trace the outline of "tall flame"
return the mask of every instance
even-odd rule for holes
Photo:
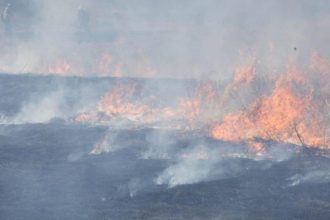
[[[250,141],[257,137],[263,139],[309,146],[314,147],[330,147],[330,140],[325,136],[323,123],[325,115],[320,114],[316,114],[315,109],[320,109],[319,100],[314,100],[314,89],[304,76],[297,68],[291,67],[286,74],[280,76],[276,82],[273,90],[270,95],[260,97],[249,105],[246,109],[225,115],[222,122],[211,127],[211,134],[214,138],[229,141],[239,142],[244,141]]]
[[[285,73],[260,80],[257,75],[255,58],[250,59],[246,64],[237,68],[231,83],[223,89],[219,89],[217,83],[210,81],[203,81],[195,86],[189,96],[179,98],[176,106],[160,106],[154,103],[162,98],[140,93],[137,84],[119,84],[114,87],[101,98],[95,112],[81,114],[75,120],[82,122],[103,120],[103,116],[110,118],[125,118],[143,123],[156,123],[161,122],[169,125],[173,128],[196,129],[210,127],[210,135],[214,138],[226,141],[237,142],[246,142],[251,148],[257,152],[263,151],[262,143],[255,140],[269,140],[313,147],[330,148],[330,137],[328,129],[330,125],[330,84],[328,78],[330,74],[330,66],[326,59],[315,52],[311,58],[311,65],[302,71],[292,64],[288,67]],[[255,94],[250,94],[250,98],[244,99],[236,95],[243,89],[254,87],[262,88]],[[234,108],[225,108],[237,98],[246,102],[241,105],[234,105]],[[104,59],[105,66],[111,61],[110,57]],[[267,80],[266,89],[259,84]],[[248,91],[257,92],[253,89]]]

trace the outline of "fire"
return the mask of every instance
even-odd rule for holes
[[[267,139],[276,138],[287,138],[290,136],[288,128],[291,128],[300,118],[303,114],[304,109],[300,106],[305,105],[305,101],[297,98],[293,93],[290,88],[276,88],[270,97],[263,97],[253,103],[247,111],[242,111],[238,113],[230,113],[224,117],[224,122],[213,130],[214,137],[230,141],[238,141],[251,139],[255,137],[259,137]]]
[[[314,147],[330,147],[330,142],[326,137],[324,131],[325,126],[323,122],[326,115],[316,114],[316,109],[320,109],[319,100],[315,100],[314,93],[314,88],[310,82],[306,78],[303,73],[294,67],[290,67],[286,74],[282,75],[277,79],[273,90],[270,95],[265,95],[252,102],[247,108],[236,112],[231,112],[225,115],[222,122],[211,127],[211,136],[215,138],[227,141],[238,142],[244,141],[255,147],[258,152],[262,147],[255,144],[251,144],[256,137],[266,140],[270,140]]]
[[[97,69],[97,72],[101,74],[102,75],[106,75],[111,73],[111,70],[113,62],[113,58],[111,54],[107,54],[107,53],[102,56]]]
[[[201,103],[200,100],[197,99],[193,100],[195,99],[186,100],[182,99],[179,104],[177,112],[178,113],[187,119],[189,123],[193,123],[195,120],[200,114]]]
[[[157,71],[152,65],[149,59],[143,55],[142,55],[135,65],[133,65],[133,70],[141,76],[148,78],[155,77],[157,73]]]
[[[251,85],[251,83],[255,81],[256,77],[256,61],[255,57],[253,57],[248,60],[248,62],[244,64],[239,66],[235,69],[234,76],[232,82],[228,84],[223,92],[223,93],[219,102],[219,108],[223,108],[232,100],[233,100],[239,90],[243,87],[247,87]]]
[[[251,59],[248,63],[242,66],[237,67],[234,74],[234,78],[233,87],[237,89],[240,85],[247,84],[251,83],[255,78],[256,77],[255,60],[256,59]]]
[[[104,52],[100,57],[99,61],[96,62],[96,65],[93,65],[93,71],[103,76],[107,76],[122,77],[125,75],[129,75],[126,73],[131,73],[131,76],[136,75],[140,77],[147,77],[145,78],[155,77],[157,73],[157,71],[152,65],[149,59],[148,59],[142,55],[137,59],[133,61],[126,61],[120,60],[120,57],[117,57],[108,52]]]
[[[83,123],[87,123],[91,121],[96,121],[98,118],[97,114],[93,112],[93,113],[84,112],[84,113],[79,114],[74,120],[77,122]]]
[[[70,73],[72,70],[72,68],[70,64],[65,61],[59,61],[53,66],[49,66],[48,69],[48,73],[55,74],[60,74],[62,75]]]
[[[102,98],[98,105],[97,110],[104,113],[110,117],[125,117],[132,120],[137,120],[142,118],[142,117],[150,112],[150,110],[148,106],[141,103],[134,103],[133,100],[136,90],[136,85],[121,85],[117,86],[102,97]]]
[[[112,76],[113,75],[115,77],[119,77],[123,76],[122,69],[122,64],[120,63],[115,66]]]
[[[254,153],[264,153],[263,141],[269,140],[311,147],[330,148],[330,141],[328,128],[330,124],[330,98],[328,78],[330,67],[327,61],[318,54],[314,54],[311,58],[311,65],[302,71],[294,65],[289,65],[285,73],[259,80],[257,73],[257,66],[254,58],[244,65],[237,68],[232,81],[227,87],[219,89],[217,83],[210,81],[203,81],[196,84],[190,92],[190,96],[184,96],[178,99],[176,105],[166,106],[157,104],[161,97],[143,92],[143,88],[133,83],[117,84],[101,98],[94,111],[87,113],[83,113],[76,118],[76,122],[106,122],[113,119],[125,119],[147,125],[159,124],[175,128],[194,130],[210,127],[210,136],[216,139],[238,143],[245,142]],[[243,100],[236,94],[242,91],[254,92],[246,99],[244,104],[240,104],[225,108],[237,98]],[[247,90],[251,87],[262,88],[256,93],[254,89]],[[268,81],[266,87],[257,83],[264,83],[263,79]]]
[[[149,117],[151,117],[152,112],[153,113],[148,105],[138,98],[138,90],[136,84],[132,83],[133,84],[127,83],[129,84],[119,84],[115,85],[112,89],[102,96],[99,102],[96,107],[95,111],[91,112],[86,112],[79,115],[74,120],[81,123],[90,122],[105,122],[114,119],[126,119],[134,121],[144,120]]]
[[[206,110],[209,103],[215,103],[216,93],[213,85],[209,82],[205,82],[198,85],[195,91],[191,96],[179,99],[176,106],[158,106],[157,102],[160,98],[153,95],[145,95],[136,84],[132,83],[122,84],[120,83],[116,85],[104,95],[101,98],[94,112],[86,112],[79,115],[75,118],[75,121],[83,123],[90,122],[104,122],[113,119],[127,119],[144,124],[160,124],[174,128],[192,129],[202,125],[201,123],[207,121],[205,117],[210,115]]]
[[[329,62],[318,53],[317,52],[313,52],[311,58],[311,66],[310,64],[311,69],[318,71],[323,74],[328,74],[330,70],[330,66]]]
[[[216,83],[209,81],[201,81],[194,89],[194,91],[190,97],[182,98],[179,103],[178,107],[175,110],[176,114],[185,119],[187,124],[191,129],[202,127],[204,125],[213,121],[219,116],[215,110],[217,109],[220,96],[219,97],[220,92],[217,87]]]

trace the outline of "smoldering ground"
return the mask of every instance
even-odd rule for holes
[[[249,210],[256,206],[260,207],[260,200],[264,205],[253,216],[266,216],[265,211],[274,210],[271,215],[274,219],[298,214],[302,206],[314,215],[327,216],[327,209],[320,208],[320,203],[313,200],[328,201],[324,192],[329,184],[321,173],[328,168],[329,159],[321,155],[319,151],[310,150],[296,154],[296,148],[292,146],[282,146],[274,143],[270,144],[270,157],[256,157],[247,151],[243,146],[209,140],[202,138],[187,139],[167,132],[147,129],[112,131],[105,127],[92,127],[77,125],[51,124],[1,125],[1,184],[3,191],[1,195],[1,212],[6,218],[15,219],[46,217],[53,219],[60,217],[74,219],[84,219],[114,217],[118,219],[140,218],[146,215],[150,218],[160,218],[167,219],[174,216],[183,219],[194,217],[198,219],[222,217],[234,218],[238,216],[253,215]],[[114,136],[109,144],[123,147],[99,154],[89,154],[94,143],[98,142],[105,134]],[[282,208],[286,207],[288,211],[284,214],[272,206],[274,198]],[[165,138],[170,142],[159,141]],[[168,156],[162,158],[164,151]],[[244,207],[236,205],[240,202]],[[281,195],[279,202],[277,195]]]

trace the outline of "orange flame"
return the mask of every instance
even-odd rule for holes
[[[181,127],[187,129],[191,129],[199,126],[197,122],[207,121],[202,116],[207,114],[203,108],[209,104],[206,103],[216,103],[215,100],[216,93],[210,83],[201,83],[191,97],[181,98],[178,102],[177,106],[154,107],[154,102],[160,99],[154,96],[140,97],[136,84],[119,84],[114,87],[102,97],[97,106],[96,113],[82,113],[75,118],[76,122],[101,122],[105,119],[105,115],[108,119],[123,118],[141,122],[142,123],[160,123],[164,125],[169,124],[174,128]]]
[[[250,61],[245,65],[237,67],[234,74],[234,80],[233,87],[236,88],[243,84],[248,84],[252,82],[255,78],[256,74],[255,64],[255,60],[253,59]]]
[[[72,68],[70,64],[65,61],[60,61],[56,63],[57,64],[53,66],[49,66],[48,69],[48,73],[55,74],[60,74],[62,75],[70,73],[72,70]]]
[[[111,73],[111,69],[113,62],[113,58],[111,54],[104,54],[101,58],[100,62],[98,66],[98,73],[103,74],[101,75],[106,75]]]
[[[317,107],[317,102],[313,100],[313,89],[307,82],[302,73],[295,68],[289,68],[287,74],[280,76],[276,82],[273,90],[270,95],[261,97],[252,103],[244,110],[239,111],[235,113],[230,113],[226,115],[221,123],[212,127],[211,134],[214,138],[232,142],[250,141],[257,137],[267,140],[276,140],[276,141],[316,147],[330,147],[330,142],[324,138],[324,133],[320,132],[322,126],[318,125],[322,116],[312,113]]]
[[[83,113],[75,119],[79,122],[102,121],[105,117],[112,118],[124,118],[145,123],[159,123],[170,124],[171,128],[195,129],[202,128],[206,125],[211,125],[210,135],[217,139],[233,142],[246,142],[253,152],[260,153],[264,152],[263,142],[255,140],[269,140],[313,147],[330,148],[330,140],[327,129],[330,124],[329,108],[330,109],[328,74],[330,67],[327,61],[318,54],[314,54],[311,59],[312,63],[306,73],[301,71],[296,66],[289,66],[286,73],[269,79],[270,87],[266,89],[255,99],[246,104],[242,105],[241,109],[231,110],[223,110],[229,100],[236,98],[235,94],[240,92],[240,89],[256,86],[261,82],[256,74],[256,63],[254,58],[247,64],[236,69],[233,81],[223,90],[219,90],[215,82],[205,81],[195,86],[191,96],[179,99],[176,106],[154,107],[155,102],[161,98],[150,95],[145,98],[139,91],[135,84],[119,84],[103,96],[97,106],[96,113]],[[253,99],[259,94],[252,94]],[[316,75],[305,74],[312,72]],[[220,118],[221,122],[217,123]]]
[[[130,119],[138,119],[149,113],[150,111],[149,107],[143,104],[139,103],[134,103],[132,102],[134,94],[136,90],[134,84],[132,85],[120,85],[116,87],[112,90],[103,96],[101,100],[98,105],[97,110],[100,112],[102,112],[111,117],[126,117]]]

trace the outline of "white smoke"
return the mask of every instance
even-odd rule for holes
[[[147,143],[146,148],[141,154],[141,158],[144,159],[157,159],[164,160],[170,159],[175,155],[178,150],[177,146],[175,145],[177,140],[167,131],[159,131],[155,130],[155,131],[151,130],[147,135],[146,139]]]
[[[209,146],[204,144],[202,145],[192,146],[178,153],[177,157],[172,164],[168,167],[156,178],[155,182],[158,184],[165,184],[170,187],[174,187],[178,185],[198,183],[199,182],[208,181],[214,179],[225,178],[229,176],[234,173],[236,173],[243,169],[243,167],[241,167],[237,164],[226,161],[226,159],[235,159],[249,156],[242,154],[228,154],[221,152],[223,149],[227,149],[227,147],[221,147],[217,149],[216,148],[208,147]],[[227,172],[230,170],[231,174]]]
[[[48,67],[59,65],[63,62],[67,62],[72,66],[67,70],[68,74],[83,75],[93,75],[100,71],[97,67],[105,53],[110,55],[108,70],[101,74],[109,75],[146,76],[185,77],[226,79],[231,76],[235,66],[244,61],[244,57],[256,53],[259,65],[266,68],[267,72],[286,66],[289,58],[304,62],[312,50],[319,50],[321,54],[328,55],[328,47],[325,41],[329,35],[328,11],[330,4],[322,0],[312,1],[303,0],[285,1],[258,1],[250,0],[238,1],[220,0],[190,1],[186,0],[178,2],[173,0],[155,3],[151,0],[134,1],[76,0],[29,0],[34,17],[28,22],[21,18],[21,26],[25,26],[32,35],[29,39],[21,39],[17,33],[19,29],[13,29],[13,36],[4,41],[5,46],[1,55],[0,70],[14,73],[29,72],[41,73],[48,72]],[[78,13],[81,8],[87,11],[90,17],[90,25],[91,39],[86,41],[79,41],[79,24]],[[23,0],[10,8],[19,15],[19,8],[24,7]],[[3,3],[2,10],[7,6]],[[257,9],[256,13],[250,12]]]
[[[305,170],[304,173],[303,173],[296,174],[287,179],[289,183],[288,186],[290,187],[294,187],[305,183],[316,184],[325,183],[329,183],[330,181],[330,170],[328,169],[321,168],[320,170],[319,166],[317,170]]]
[[[39,97],[35,97],[23,106],[19,113],[15,117],[12,121],[12,123],[45,123],[49,122],[52,118],[63,118],[67,114],[62,111],[61,104],[63,103],[64,95],[63,91],[59,90],[51,93],[44,96]]]
[[[274,164],[280,163],[291,159],[294,154],[296,149],[293,147],[285,146],[273,143],[267,147],[266,152],[259,154],[248,152],[246,146],[233,145],[229,146],[223,143],[219,143],[217,147],[204,143],[203,145],[191,146],[186,149],[179,152],[176,158],[165,170],[161,172],[155,180],[155,184],[164,184],[170,187],[174,187],[178,185],[192,184],[211,180],[229,178],[244,172],[251,168],[240,161],[246,160],[258,163],[259,169],[269,169]]]
[[[95,144],[90,152],[90,154],[94,155],[98,155],[103,153],[107,153],[114,152],[119,149],[121,148],[119,147],[114,147],[112,146],[116,146],[114,142],[115,138],[118,135],[116,134],[115,134],[110,131],[106,133],[102,139]]]

